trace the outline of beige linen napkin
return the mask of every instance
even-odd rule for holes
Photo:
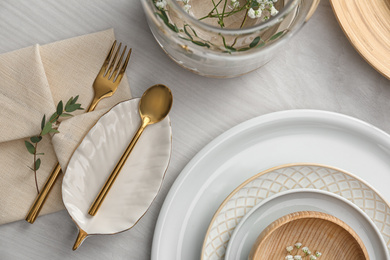
[[[0,201],[0,224],[24,219],[37,194],[35,184],[33,172],[29,169],[33,164],[33,156],[26,151],[24,141],[40,133],[40,122],[44,114],[48,116],[55,112],[55,108],[60,100],[66,101],[73,96],[79,95],[78,102],[82,104],[83,108],[87,109],[93,97],[93,91],[92,84],[115,38],[113,29],[73,38],[41,46],[37,45],[0,55]],[[37,173],[40,189],[58,160],[62,168],[65,169],[69,159],[81,140],[99,117],[117,103],[131,97],[129,85],[125,75],[114,96],[101,100],[94,112],[82,114],[86,111],[76,111],[74,117],[62,121],[58,129],[61,132],[51,137],[46,137],[38,144],[38,152],[46,153],[41,158],[41,166]],[[41,212],[41,215],[54,212],[63,209],[61,194],[61,179],[55,185]]]

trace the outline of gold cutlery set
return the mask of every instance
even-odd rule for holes
[[[141,119],[141,123],[137,131],[104,184],[100,191],[97,195],[88,212],[89,216],[95,216],[103,202],[107,194],[113,185],[118,175],[144,130],[149,125],[157,123],[164,119],[168,114],[171,108],[173,99],[172,94],[169,88],[163,85],[154,85],[147,90],[143,95],[139,103],[138,108],[139,114]],[[120,54],[122,43],[116,48],[116,42],[115,40],[100,70],[93,83],[94,95],[93,100],[86,112],[94,111],[98,103],[104,98],[112,96],[117,89],[124,75],[131,55],[132,48],[126,53],[127,45]],[[58,178],[61,172],[61,166],[57,163],[31,207],[25,219],[29,223],[33,224],[40,212],[54,184]]]

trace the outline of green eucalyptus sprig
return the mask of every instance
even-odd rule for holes
[[[55,134],[60,132],[57,130],[58,122],[59,117],[68,117],[73,116],[71,113],[77,110],[84,110],[81,108],[81,104],[77,103],[78,97],[78,94],[75,98],[71,97],[67,102],[64,107],[62,100],[58,103],[56,110],[50,117],[48,121],[46,121],[46,115],[43,116],[41,123],[41,132],[37,135],[30,138],[30,141],[25,141],[25,145],[29,153],[33,155],[33,167],[29,167],[34,173],[35,183],[38,195],[39,194],[39,190],[37,178],[37,171],[40,167],[41,163],[41,159],[36,157],[39,155],[44,155],[44,153],[37,153],[38,143],[42,140],[43,136],[51,133]]]

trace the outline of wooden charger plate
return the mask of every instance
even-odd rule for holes
[[[267,227],[258,237],[250,253],[249,258],[251,260],[285,259],[287,254],[286,247],[291,246],[298,242],[307,247],[311,250],[313,255],[318,251],[322,253],[321,260],[348,259],[365,260],[369,259],[368,253],[363,243],[357,234],[349,226],[339,219],[326,213],[311,211],[302,211],[289,214],[276,220]],[[301,249],[299,250],[294,247],[294,249],[291,254],[295,255],[299,252],[301,256],[304,256]],[[310,259],[304,257],[301,259]]]
[[[341,27],[349,40],[362,57],[375,69],[387,78],[390,79],[390,1],[386,0],[330,0],[331,5]]]

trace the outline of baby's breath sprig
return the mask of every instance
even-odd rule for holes
[[[157,10],[156,15],[160,17],[167,27],[175,33],[179,34],[178,38],[191,42],[196,45],[208,48],[216,48],[230,54],[237,52],[247,51],[256,48],[260,48],[282,36],[287,32],[287,30],[279,31],[267,39],[262,39],[258,35],[246,46],[235,47],[238,37],[227,42],[224,36],[220,34],[223,45],[221,46],[215,43],[202,39],[190,25],[186,23],[183,24],[183,28],[179,28],[172,20],[169,15],[169,3],[165,0],[152,0]],[[240,26],[240,29],[244,27],[248,18],[253,19],[260,19],[264,21],[268,20],[269,18],[278,14],[278,11],[274,5],[278,0],[246,0],[245,2],[241,2],[238,0],[210,0],[212,4],[212,9],[203,17],[197,18],[198,20],[211,19],[217,19],[217,23],[221,28],[225,27],[224,19],[236,14],[241,15],[245,12],[243,19]],[[183,10],[191,15],[191,7],[190,0],[175,0],[181,5]]]
[[[312,260],[317,260],[322,254],[321,252],[317,251],[316,252],[314,255],[312,255],[310,249],[307,247],[302,247],[302,243],[298,242],[293,246],[287,246],[286,248],[287,254],[285,258],[285,260],[301,260],[305,259]],[[295,255],[293,252],[295,246],[296,250]],[[301,250],[298,249],[302,248],[301,249]],[[300,254],[304,253],[303,254],[303,255]],[[301,253],[299,252],[302,251]]]
[[[29,167],[34,173],[35,183],[38,195],[39,194],[39,190],[37,178],[37,172],[40,167],[41,163],[41,159],[36,157],[39,155],[44,155],[44,153],[37,153],[37,149],[38,143],[42,140],[43,136],[51,133],[55,134],[60,132],[57,130],[58,126],[58,119],[61,117],[69,117],[73,114],[69,114],[77,110],[83,110],[80,103],[76,103],[79,96],[74,97],[76,98],[71,97],[64,106],[62,101],[59,102],[56,109],[56,112],[51,115],[49,120],[46,122],[46,115],[43,116],[41,123],[41,132],[36,136],[31,137],[29,141],[25,141],[25,145],[29,153],[33,155],[33,167]]]

